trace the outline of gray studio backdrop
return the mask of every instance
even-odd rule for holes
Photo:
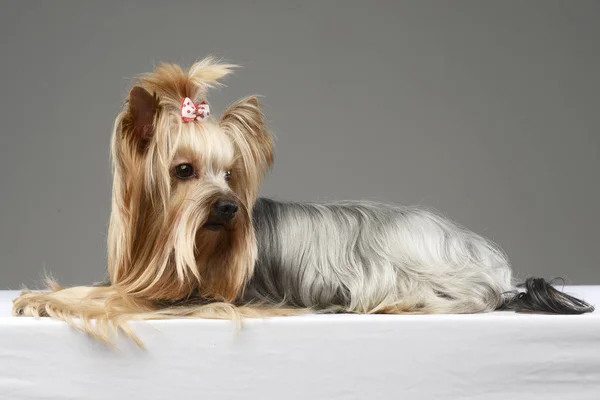
[[[109,139],[114,118],[128,91],[129,79],[163,61],[188,64],[209,52],[244,66],[208,99],[216,114],[237,98],[252,94],[264,95],[265,109],[279,140],[275,166],[263,189],[264,195],[293,200],[373,199],[432,206],[466,226],[493,239],[507,252],[518,275],[564,276],[573,284],[600,284],[599,252],[600,238],[600,1],[272,1],[212,1],[160,2],[2,1],[0,17],[1,130],[0,148],[0,289],[38,284],[44,267],[65,284],[86,284],[102,279],[106,268],[105,242],[111,191]]]

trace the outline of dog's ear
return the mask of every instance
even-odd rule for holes
[[[130,137],[128,138],[138,144],[138,148],[143,149],[154,133],[154,122],[156,114],[158,110],[158,99],[155,94],[151,94],[146,90],[139,86],[134,86],[131,91],[127,103],[127,110],[122,122],[123,129],[123,133]]]
[[[273,138],[266,125],[266,121],[256,97],[248,97],[235,103],[223,114],[220,124],[223,129],[231,136],[236,147],[239,164],[236,169],[233,179],[243,191],[248,205],[256,200],[261,180],[273,163],[274,159],[274,143]]]

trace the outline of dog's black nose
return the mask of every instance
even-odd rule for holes
[[[232,219],[238,210],[238,205],[234,201],[228,200],[218,200],[213,206],[213,213],[215,217],[224,222],[228,222]]]

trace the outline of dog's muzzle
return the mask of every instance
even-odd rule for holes
[[[235,216],[238,211],[239,207],[235,201],[228,199],[220,199],[215,202],[211,207],[211,212],[209,217],[204,227],[210,230],[218,230],[225,227],[231,223]]]

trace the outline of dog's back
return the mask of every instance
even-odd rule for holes
[[[333,308],[353,312],[384,312],[465,313],[491,311],[503,304],[503,294],[513,290],[510,265],[502,252],[487,240],[432,212],[417,208],[362,201],[350,201],[324,204],[279,202],[260,198],[253,211],[253,218],[258,244],[259,254],[253,278],[247,289],[246,298],[266,299],[300,307]]]

